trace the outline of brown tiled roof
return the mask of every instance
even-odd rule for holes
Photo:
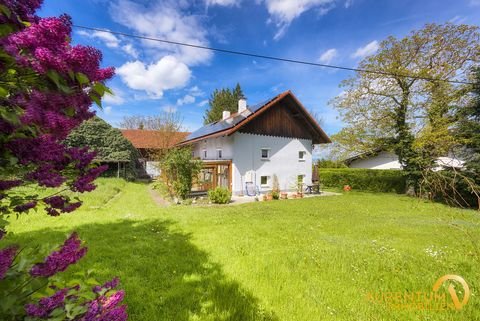
[[[131,129],[120,129],[124,137],[132,143],[135,148],[154,149],[162,148],[167,147],[171,147],[183,140],[191,133],[185,132],[180,132],[174,133],[172,137],[167,138],[165,134],[158,131],[153,130]],[[168,144],[164,141],[167,139],[169,140]]]

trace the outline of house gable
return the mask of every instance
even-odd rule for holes
[[[296,138],[304,138],[311,139],[313,144],[331,143],[331,141],[318,124],[303,106],[296,98],[291,91],[286,91],[267,101],[256,105],[247,107],[247,113],[239,113],[233,114],[230,118],[221,120],[207,125],[194,132],[177,145],[182,145],[194,143],[201,140],[222,136],[229,136],[237,132],[251,133]]]
[[[284,137],[289,137],[315,140],[316,134],[315,130],[311,124],[306,118],[305,114],[301,113],[298,108],[296,108],[295,103],[291,98],[287,97],[256,117],[239,129],[239,132],[244,133]]]

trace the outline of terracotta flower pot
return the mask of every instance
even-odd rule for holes
[[[288,194],[286,193],[281,193],[281,199],[287,199],[288,198]]]
[[[267,194],[267,200],[270,200],[268,201],[273,200],[273,195],[271,194]]]

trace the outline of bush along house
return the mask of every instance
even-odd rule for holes
[[[154,179],[160,175],[159,163],[158,161],[159,155],[187,137],[190,134],[186,132],[165,132],[153,130],[135,129],[121,129],[121,132],[125,138],[131,142],[133,146],[137,149],[139,156],[136,166],[136,168],[139,178],[147,178]]]
[[[246,99],[240,99],[238,103],[238,111],[233,114],[224,110],[222,120],[207,125],[191,133],[184,141],[180,142],[178,146],[191,145],[193,156],[199,158],[203,161],[203,168],[191,191],[205,191],[220,186],[228,188],[236,195],[244,194],[251,195],[251,189],[263,193],[272,190],[275,175],[278,179],[279,187],[282,191],[296,191],[299,182],[307,184],[311,183],[312,177],[312,150],[314,144],[322,144],[331,142],[329,138],[314,119],[297,99],[291,91],[286,91],[268,100],[255,105],[247,106]]]

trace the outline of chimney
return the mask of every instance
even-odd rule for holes
[[[222,120],[225,120],[230,117],[230,111],[223,111],[222,116]]]
[[[247,109],[247,101],[245,97],[243,96],[241,96],[238,101],[238,113],[241,113]]]

